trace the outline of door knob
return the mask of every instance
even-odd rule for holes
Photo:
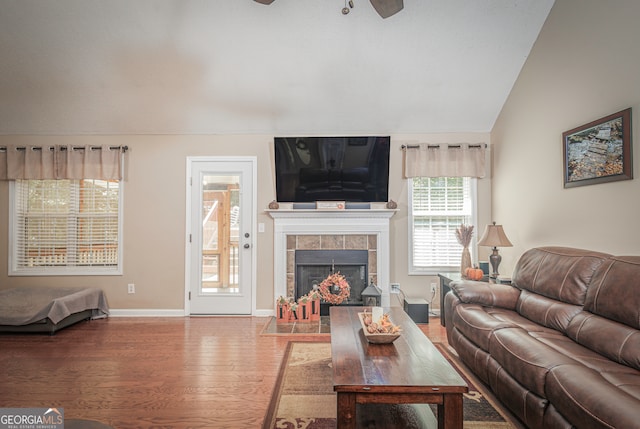
[[[244,234],[245,239],[246,238],[249,238],[250,236],[250,235],[248,232]]]
[[[245,243],[243,247],[246,249],[250,248],[250,244],[247,243],[246,245]]]

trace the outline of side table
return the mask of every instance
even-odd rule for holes
[[[445,317],[445,311],[444,302],[445,296],[451,289],[449,284],[453,281],[461,280],[461,272],[446,272],[444,273],[437,273],[440,280],[440,322],[442,326],[446,326]]]

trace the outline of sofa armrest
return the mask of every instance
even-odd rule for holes
[[[520,290],[510,285],[504,284],[491,284],[487,282],[462,280],[450,282],[450,286],[453,293],[464,303],[471,303],[486,306],[498,307],[515,310],[520,294]]]

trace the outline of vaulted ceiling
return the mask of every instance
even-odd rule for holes
[[[367,0],[355,0],[350,14],[342,15],[345,0],[276,0],[269,6],[250,0],[0,0],[0,134],[323,134],[481,132],[490,131],[532,47],[553,4],[553,0],[404,0],[404,10],[383,20]]]

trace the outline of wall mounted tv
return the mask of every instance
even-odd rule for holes
[[[358,137],[274,137],[275,156],[276,195],[278,202],[292,202],[296,203],[322,201],[373,202],[388,202],[390,136],[360,136]]]

